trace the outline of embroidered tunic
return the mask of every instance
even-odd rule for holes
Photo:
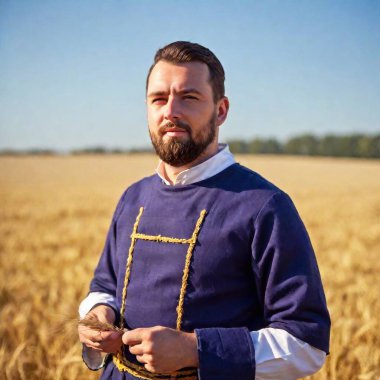
[[[255,372],[255,354],[249,331],[268,327],[279,328],[328,353],[329,329],[330,322],[315,257],[305,229],[289,197],[257,174],[235,163],[212,178],[190,185],[172,187],[164,186],[158,176],[148,177],[130,187],[123,195],[116,209],[105,247],[90,288],[91,292],[102,292],[116,296],[118,309],[124,311],[121,320],[128,329],[161,325],[196,332],[200,362],[199,375],[200,379],[253,379]],[[103,374],[104,379],[134,379],[133,371],[138,362],[125,350],[124,360],[132,370],[119,372],[112,361],[108,362]],[[191,239],[198,224],[198,231],[190,254]],[[139,372],[136,378],[145,376]]]

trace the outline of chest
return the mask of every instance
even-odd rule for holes
[[[253,283],[251,267],[251,252],[250,243],[252,236],[249,216],[244,217],[232,209],[205,202],[194,207],[183,207],[173,210],[152,208],[148,206],[137,208],[126,208],[121,216],[117,229],[117,256],[119,261],[118,274],[118,290],[120,306],[124,303],[126,319],[132,327],[142,326],[163,325],[179,329],[196,321],[195,325],[199,325],[199,313],[211,305],[215,305],[210,312],[217,315],[224,304],[228,303],[230,298],[234,302],[241,297],[242,303],[252,291]],[[179,320],[179,310],[183,314]]]

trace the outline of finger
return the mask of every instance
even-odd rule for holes
[[[165,372],[160,369],[160,368],[147,363],[147,364],[144,365],[145,369],[149,371],[150,372],[155,373],[166,374],[170,374],[170,372]]]
[[[134,345],[138,344],[142,342],[142,330],[144,329],[134,329],[136,330],[131,330],[124,333],[122,337],[123,343],[127,345]]]
[[[96,350],[102,350],[101,343],[97,342],[93,342],[90,340],[84,340],[80,342],[82,342],[82,343],[88,347],[89,347]]]
[[[162,369],[158,366],[147,363],[147,364],[144,365],[145,369],[149,371],[150,372],[155,373],[159,373],[163,375],[170,375],[172,372]]]
[[[145,364],[150,363],[152,360],[152,356],[147,354],[142,354],[144,355],[137,355],[136,358],[140,363]]]
[[[79,335],[84,337],[87,339],[94,341],[94,342],[103,340],[102,339],[102,333],[101,331],[88,328],[84,328],[86,329],[82,329],[79,331]]]
[[[140,363],[145,364],[144,358],[143,355],[137,355],[136,358]]]
[[[134,355],[142,355],[146,352],[141,344],[136,344],[138,345],[130,345],[129,347],[129,351]]]
[[[122,333],[117,331],[102,331],[101,335],[103,340],[104,341],[108,341],[119,340],[121,337]]]
[[[87,335],[80,335],[80,340],[82,343],[92,347],[93,348],[101,349],[101,346],[103,341],[102,332],[100,331],[95,332],[97,333],[91,333]]]
[[[102,336],[98,334],[97,336],[81,334],[80,333],[79,338],[80,342],[85,343],[89,342],[94,343],[100,343],[102,341],[101,337]]]
[[[98,332],[94,332],[90,334],[89,333],[88,339],[92,341],[92,342],[99,343],[103,341],[102,332],[100,331],[96,331]]]
[[[96,346],[89,344],[88,345],[86,344],[87,347],[93,350],[101,352],[104,352],[104,349],[102,348],[100,348]]]

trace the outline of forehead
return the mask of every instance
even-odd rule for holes
[[[164,61],[159,61],[154,67],[150,75],[148,83],[147,93],[159,91],[169,91],[172,89],[176,91],[180,91],[189,88],[196,89],[203,93],[212,93],[212,90],[210,82],[210,75],[208,66],[204,63],[200,62],[194,62],[174,64]]]

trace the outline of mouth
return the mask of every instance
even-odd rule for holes
[[[188,132],[186,130],[178,128],[171,128],[166,130],[165,130],[163,135],[165,136],[172,137],[179,137],[183,136],[188,135]]]
[[[162,137],[181,137],[190,135],[191,130],[190,129],[187,125],[176,125],[172,123],[169,124],[171,125],[165,125],[165,126],[161,128],[160,133]]]

